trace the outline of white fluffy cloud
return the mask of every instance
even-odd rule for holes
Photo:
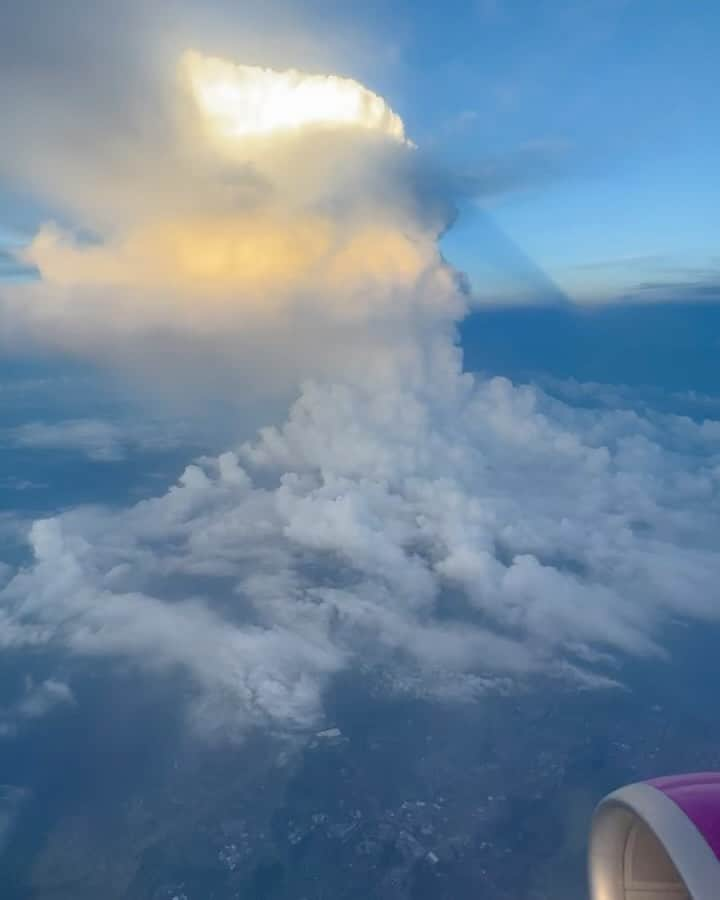
[[[153,670],[179,666],[192,674],[201,690],[193,712],[204,722],[306,727],[322,714],[322,692],[333,674],[349,666],[377,664],[420,691],[458,697],[540,673],[587,685],[612,683],[617,654],[662,655],[661,629],[675,615],[715,620],[714,587],[720,575],[718,484],[720,477],[720,424],[625,410],[588,410],[566,405],[531,387],[517,387],[503,379],[477,381],[447,365],[420,387],[382,390],[360,384],[306,384],[286,423],[233,452],[192,464],[168,494],[121,511],[78,510],[34,524],[29,535],[36,561],[3,590],[3,638],[15,647],[46,642],[71,654],[129,658]]]
[[[304,73],[294,69],[279,71],[257,66],[238,65],[216,57],[207,57],[194,51],[188,51],[183,55],[182,67],[193,96],[205,114],[210,135],[224,142],[268,137],[279,132],[297,132],[308,127],[327,131],[347,127],[379,132],[401,142],[405,140],[404,125],[399,116],[391,110],[385,100],[353,79]]]

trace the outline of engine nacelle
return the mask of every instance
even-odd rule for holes
[[[625,787],[610,794],[596,808],[592,822],[589,847],[590,900],[718,900],[720,896],[720,773],[698,773],[659,778]]]

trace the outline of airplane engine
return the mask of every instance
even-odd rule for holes
[[[592,821],[589,845],[590,900],[718,900],[720,896],[720,773],[698,773],[658,778],[621,788],[605,797],[596,808]]]

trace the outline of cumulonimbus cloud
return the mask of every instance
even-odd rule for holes
[[[720,573],[718,506],[719,425],[633,411],[583,409],[501,379],[481,380],[464,373],[453,329],[467,306],[457,277],[438,251],[437,236],[448,221],[415,190],[413,151],[387,105],[361,128],[342,120],[329,130],[325,108],[313,108],[307,131],[294,120],[263,133],[207,141],[207,122],[180,101],[166,115],[176,142],[163,167],[151,141],[141,141],[133,158],[148,165],[136,174],[87,157],[93,182],[107,187],[90,197],[80,190],[74,204],[100,232],[93,242],[48,225],[26,251],[43,280],[7,292],[2,308],[6,324],[81,354],[131,360],[156,355],[163,340],[178,339],[245,364],[257,391],[279,371],[298,395],[285,422],[231,452],[193,464],[166,494],[123,510],[79,509],[35,523],[28,534],[33,561],[1,590],[0,641],[17,648],[47,645],[72,655],[132,659],[151,671],[184,668],[199,687],[193,714],[202,725],[308,727],[321,715],[323,691],[336,672],[357,664],[379,666],[393,675],[391,682],[438,696],[462,698],[539,673],[587,686],[615,684],[613,660],[623,653],[663,656],[659,630],[671,615],[716,618],[712,595]],[[70,178],[62,191],[74,196]]]
[[[437,237],[447,223],[447,208],[417,187],[424,180],[399,116],[378,96],[351,79],[242,66],[189,51],[180,59],[173,96],[157,95],[170,134],[158,142],[139,127],[136,140],[118,133],[117,142],[132,141],[128,161],[78,147],[70,165],[62,151],[55,162],[58,197],[68,202],[80,225],[94,232],[94,239],[49,222],[18,257],[39,272],[38,281],[3,287],[0,315],[6,340],[33,339],[134,370],[144,364],[158,371],[159,347],[169,365],[180,343],[207,341],[211,356],[225,358],[229,370],[250,373],[268,370],[267,382],[293,388],[301,377],[347,371],[349,354],[332,349],[351,346],[371,364],[387,368],[400,345],[410,346],[406,336],[451,327],[466,303],[438,250]],[[88,179],[76,183],[81,162]]]
[[[272,138],[284,133],[296,133],[309,129],[328,130],[352,128],[379,132],[401,142],[405,141],[404,125],[401,119],[382,98],[354,80],[330,75],[309,74],[294,70],[278,71],[261,67],[235,64],[216,57],[207,57],[195,51],[186,51],[181,62],[181,69],[194,98],[203,112],[208,135],[221,143]]]

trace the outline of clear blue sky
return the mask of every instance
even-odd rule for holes
[[[665,0],[594,0],[579,2],[454,2],[442,4],[423,2],[406,9],[412,24],[401,55],[412,88],[404,93],[404,114],[419,142],[435,145],[461,168],[492,171],[493,166],[517,177],[516,189],[483,200],[497,225],[576,300],[614,298],[646,281],[677,282],[720,275],[720,180],[717,175],[720,146],[720,119],[717,114],[717,86],[720,80],[720,6],[712,3],[684,3]],[[472,274],[480,274],[483,259],[482,232],[466,226],[448,239],[448,252]]]

